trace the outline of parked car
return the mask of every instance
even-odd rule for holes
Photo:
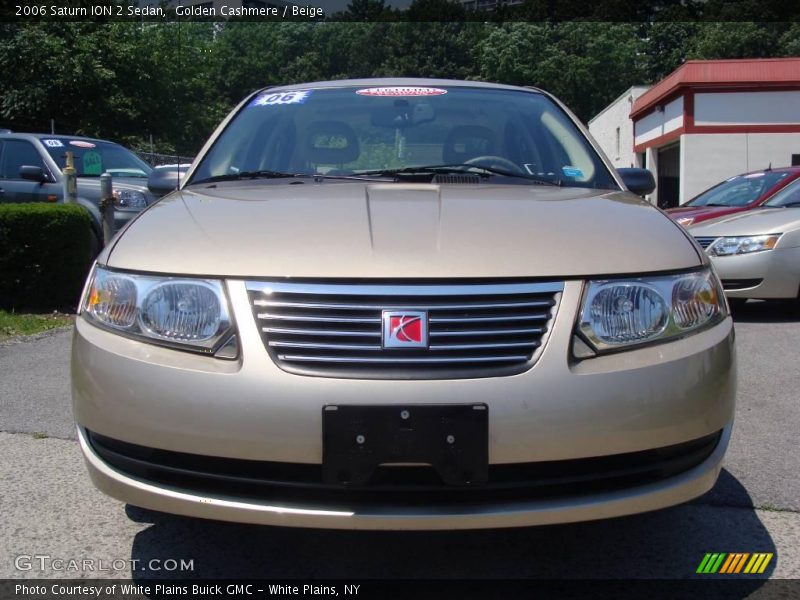
[[[800,299],[800,179],[796,179],[759,207],[747,212],[711,221],[689,228],[690,232],[709,255],[721,279],[726,294],[731,301],[744,301],[751,299]]]
[[[675,220],[684,227],[725,216],[749,210],[764,203],[784,187],[800,177],[800,167],[786,167],[753,172],[735,176],[703,192],[683,205],[666,211]]]
[[[653,176],[642,170],[613,171],[577,119],[556,98],[539,90],[488,83],[417,79],[377,79],[301,84],[265,89],[246,98],[218,128],[176,191],[140,215],[99,258],[87,283],[72,345],[72,397],[80,444],[96,487],[132,505],[198,517],[289,526],[371,529],[436,529],[505,527],[603,518],[666,507],[700,495],[714,486],[728,442],[734,414],[735,370],[733,327],[720,285],[705,255],[684,230],[636,195],[653,191]]]
[[[114,216],[117,229],[122,227],[144,208],[158,198],[148,190],[147,183],[152,169],[129,150],[113,142],[85,137],[38,134],[10,133],[0,135],[0,202],[64,202],[63,169],[66,165],[66,151],[72,151],[77,172],[77,202],[90,213],[95,237],[93,241],[98,251],[102,244],[102,223],[99,208],[101,197],[99,176],[106,171],[112,175],[116,202]]]

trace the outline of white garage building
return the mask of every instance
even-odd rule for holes
[[[800,58],[762,59],[688,61],[667,77],[633,100],[627,124],[633,134],[627,141],[636,166],[644,166],[653,172],[658,185],[650,201],[664,207],[682,204],[710,186],[736,174],[765,168],[800,164]],[[626,125],[621,117],[617,123],[606,122],[601,117],[616,105],[625,104],[630,90],[590,122],[590,129],[612,161],[618,153],[613,145],[617,129]]]

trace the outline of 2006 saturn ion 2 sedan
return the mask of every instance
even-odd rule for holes
[[[713,487],[729,440],[734,415],[735,363],[733,324],[717,277],[701,249],[681,227],[637,196],[652,189],[652,177],[636,169],[615,173],[575,117],[560,102],[540,90],[483,83],[411,78],[314,83],[264,89],[245,99],[221,124],[176,190],[141,214],[100,255],[86,285],[72,347],[72,394],[80,441],[93,483],[111,496],[141,507],[198,517],[275,525],[363,529],[437,529],[505,527],[596,519],[651,510],[687,501]]]

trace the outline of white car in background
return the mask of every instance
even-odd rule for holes
[[[766,203],[752,210],[689,227],[689,231],[710,257],[722,282],[725,293],[729,300],[743,302],[749,299],[800,299],[800,179],[787,186]]]

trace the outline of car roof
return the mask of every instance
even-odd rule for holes
[[[775,168],[771,167],[764,169],[759,169],[752,171],[735,175],[727,179],[731,179],[735,177],[743,177],[749,175],[765,173],[770,172],[787,172],[791,173],[800,174],[800,166],[787,166]]]
[[[108,143],[116,143],[109,140],[72,135],[37,133],[32,133],[13,132],[9,133],[0,134],[0,137],[4,137],[19,138],[31,140],[53,139],[57,138],[62,139],[93,142]]]
[[[317,89],[331,89],[345,87],[354,87],[358,88],[373,87],[405,86],[412,87],[457,87],[470,88],[493,89],[542,93],[538,88],[509,85],[480,81],[472,81],[428,78],[366,78],[362,79],[349,79],[291,84],[266,87],[262,90],[276,90],[274,91]]]

